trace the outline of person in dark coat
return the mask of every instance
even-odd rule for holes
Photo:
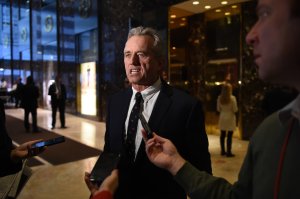
[[[61,128],[66,128],[65,123],[65,109],[66,93],[66,89],[65,85],[61,82],[61,78],[58,74],[58,76],[56,76],[55,81],[49,88],[48,93],[51,97],[52,118],[52,129],[54,129],[56,124],[56,117],[57,109],[59,110],[60,118]]]
[[[164,61],[163,54],[162,42],[157,32],[151,28],[138,27],[130,30],[124,50],[124,62],[126,74],[131,86],[120,92],[114,94],[108,99],[107,111],[105,141],[104,152],[109,152],[122,153],[119,165],[119,185],[114,196],[115,199],[124,198],[137,199],[186,199],[186,194],[182,188],[175,182],[170,174],[163,170],[156,167],[149,161],[145,151],[145,146],[142,140],[141,130],[142,128],[141,123],[131,116],[135,113],[138,107],[152,130],[160,135],[165,136],[175,142],[181,153],[185,157],[199,169],[210,174],[212,173],[210,155],[208,151],[208,139],[205,131],[204,116],[201,103],[196,99],[183,92],[168,85],[160,76]],[[135,138],[131,133],[136,133]],[[134,127],[133,121],[137,122]]]
[[[31,113],[32,119],[32,130],[33,132],[37,132],[38,131],[37,124],[37,112],[38,102],[37,100],[39,96],[39,92],[38,87],[35,86],[32,76],[28,76],[27,79],[26,84],[23,89],[22,92],[22,106],[24,109],[24,125],[27,132],[29,132],[30,128],[29,121],[29,113]]]
[[[20,106],[21,98],[22,90],[24,86],[23,82],[22,84],[22,79],[19,77],[17,81],[17,86],[15,92],[15,108],[18,108]]]

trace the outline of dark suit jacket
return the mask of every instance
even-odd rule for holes
[[[64,84],[61,84],[61,94],[59,100],[56,93],[56,83],[53,83],[49,88],[48,92],[48,95],[52,96],[51,97],[51,105],[58,105],[58,103],[65,103],[66,97],[66,88]]]
[[[22,99],[21,106],[24,108],[30,109],[34,109],[38,107],[38,103],[39,91],[38,87],[37,87],[33,84],[27,84],[23,87],[22,92]]]
[[[199,169],[211,173],[211,166],[210,155],[208,151],[208,141],[204,124],[204,116],[201,104],[195,99],[183,92],[171,87],[164,82],[162,82],[161,90],[149,120],[149,125],[151,129],[159,135],[169,139],[173,142],[182,156]],[[137,155],[134,168],[126,167],[122,162],[122,158],[119,168],[120,183],[115,198],[137,198],[141,199],[145,198],[166,199],[186,199],[186,195],[181,187],[174,181],[172,176],[165,170],[158,168],[149,161],[145,151],[145,146],[143,141]],[[124,141],[125,129],[125,122],[132,93],[132,89],[130,88],[113,95],[108,101],[108,105],[106,125],[105,143],[104,150],[114,152],[121,152]]]
[[[10,137],[8,135],[6,131],[5,122],[5,115],[3,102],[0,98],[0,163],[0,177],[14,173],[18,172],[22,167],[22,163],[21,161],[17,163],[12,162],[10,156],[11,151],[13,148],[12,141]]]

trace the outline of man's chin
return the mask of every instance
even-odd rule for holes
[[[259,74],[259,78],[263,81],[267,83],[276,84],[280,84],[287,85],[287,81],[286,80],[283,76],[283,74],[276,74],[264,73],[260,72]]]

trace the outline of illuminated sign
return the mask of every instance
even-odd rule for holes
[[[94,62],[90,62],[86,63],[82,63],[80,68],[81,70],[81,79],[80,77],[81,83],[81,113],[85,115],[96,116],[96,63]]]

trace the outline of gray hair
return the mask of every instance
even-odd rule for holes
[[[132,37],[135,36],[149,36],[153,38],[154,42],[153,47],[153,51],[156,56],[160,58],[162,58],[164,55],[162,40],[160,36],[156,30],[152,28],[148,27],[144,27],[141,26],[133,28],[129,31],[127,40]]]

